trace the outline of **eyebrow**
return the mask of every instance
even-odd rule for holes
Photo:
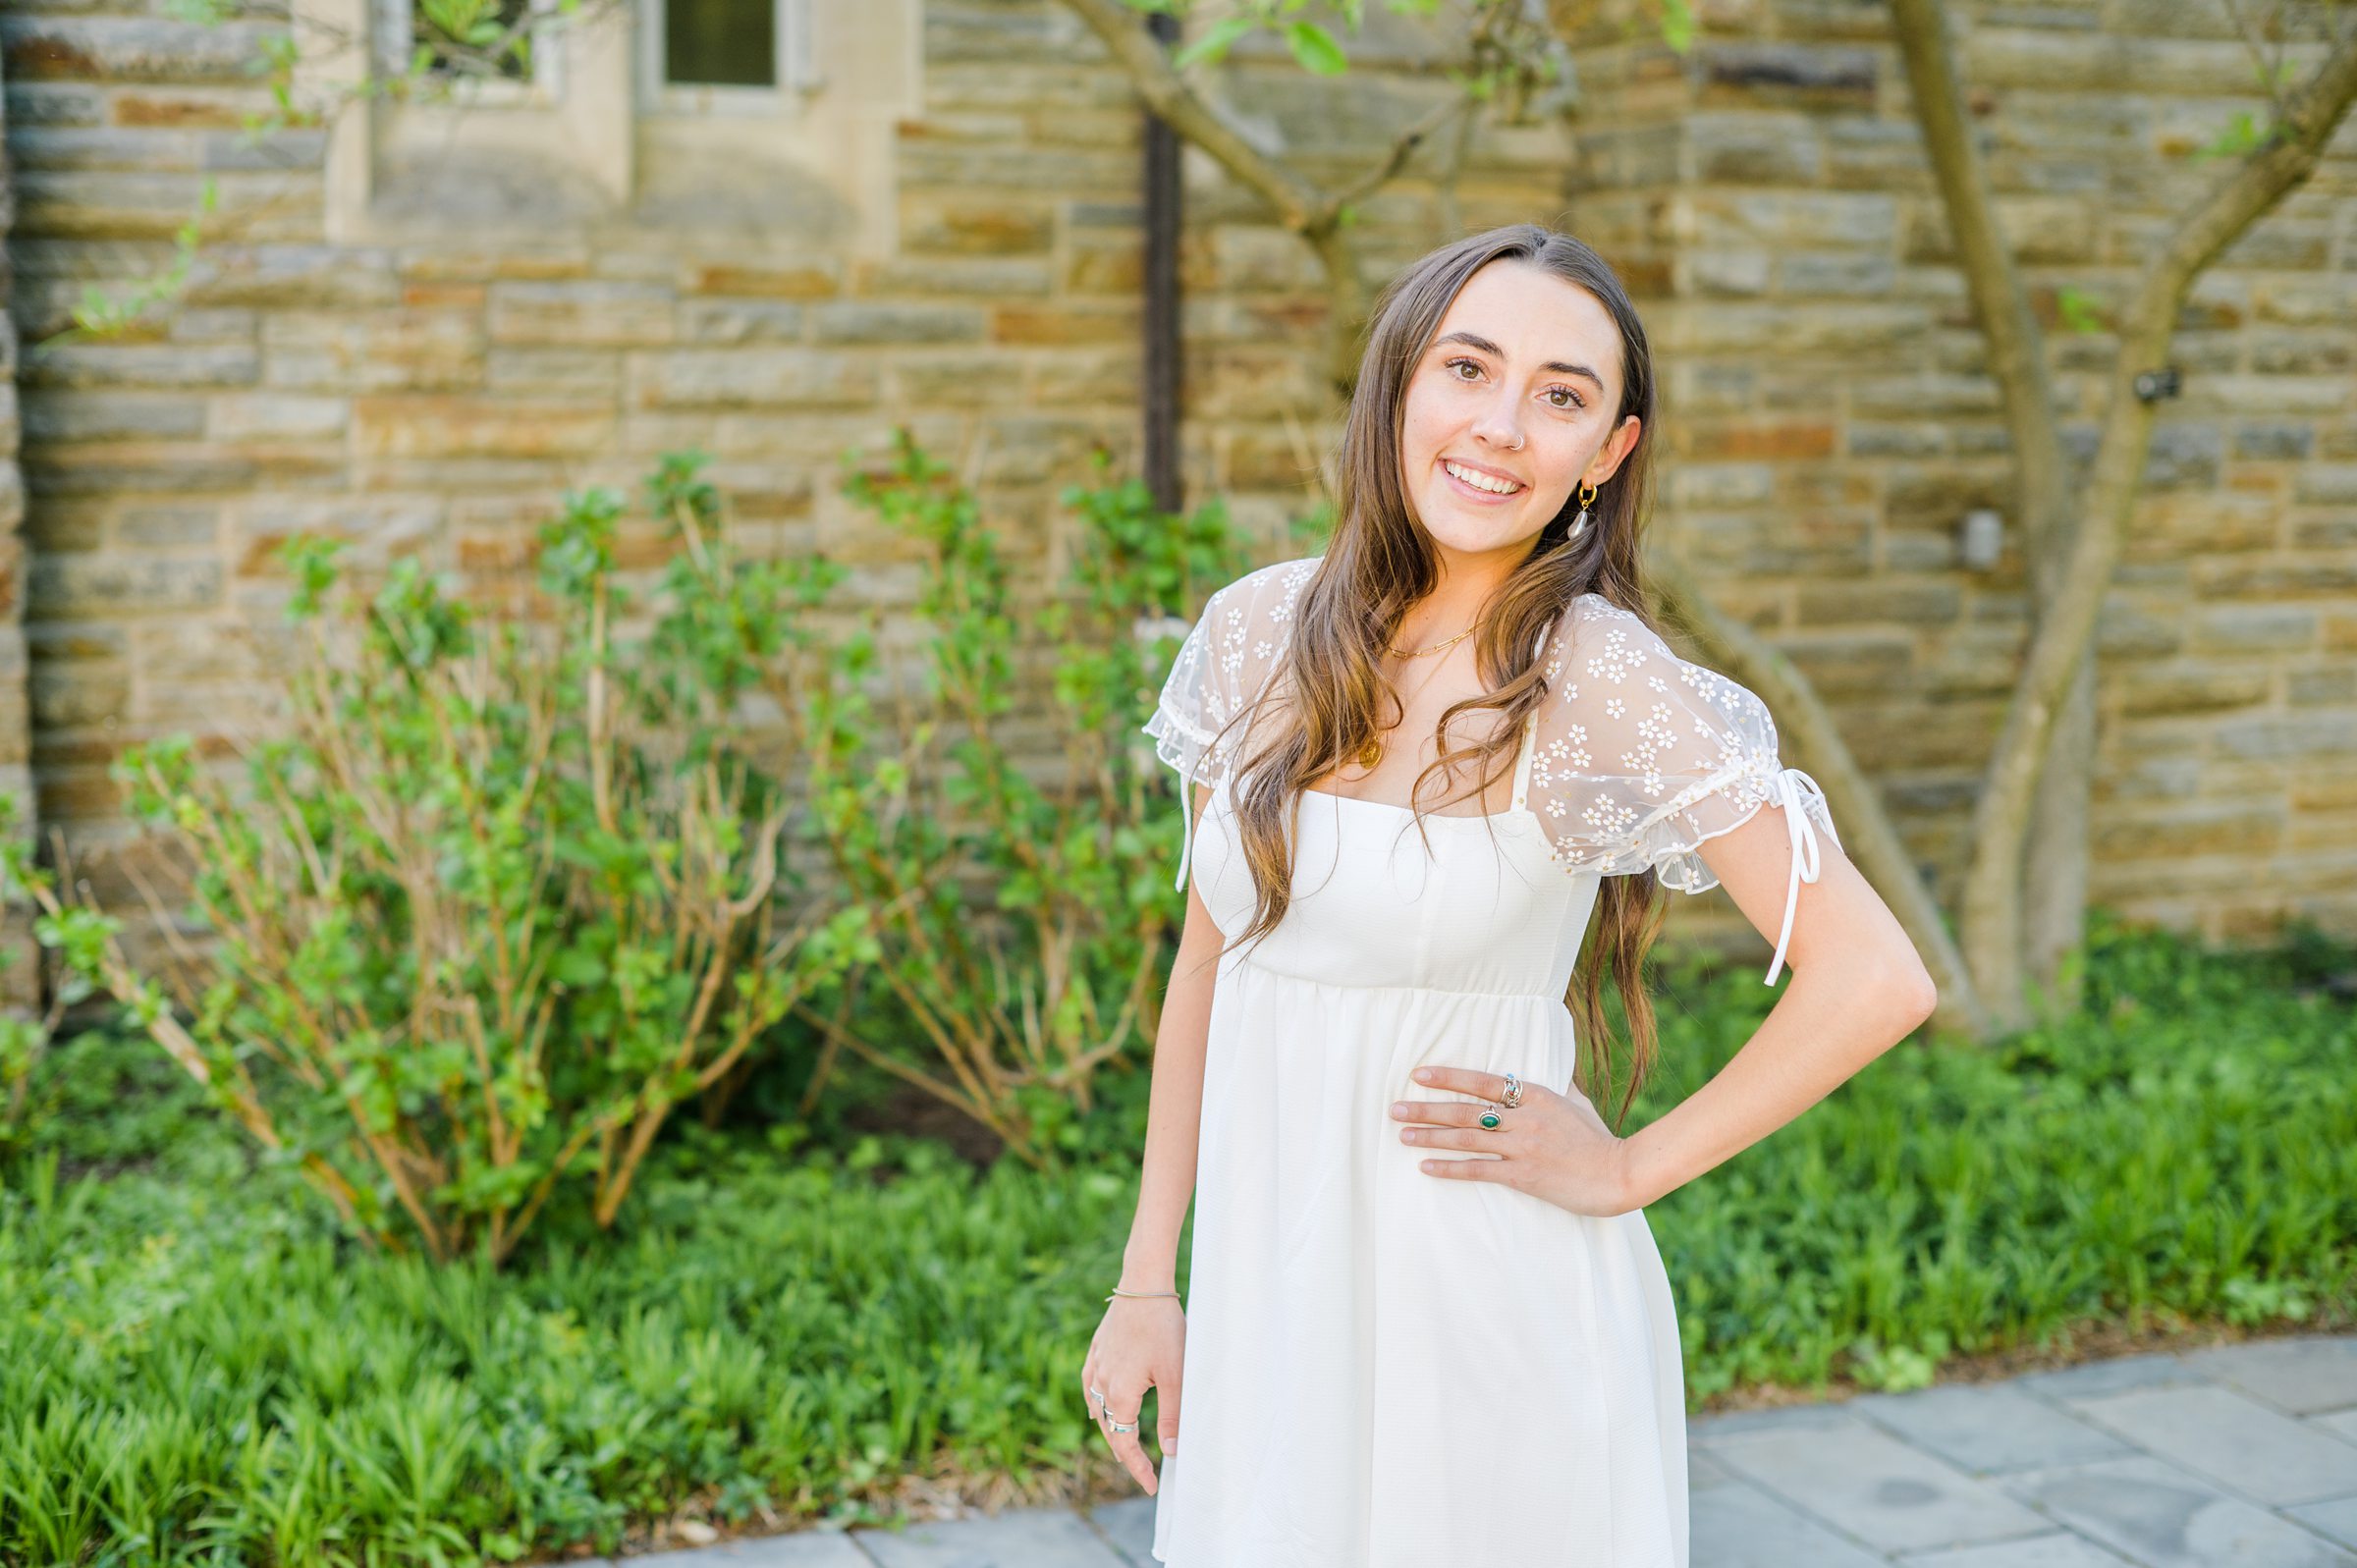
[[[1509,358],[1500,347],[1488,340],[1468,332],[1459,331],[1444,335],[1436,343],[1460,343],[1504,361]],[[1590,367],[1560,361],[1548,361],[1539,367],[1544,371],[1582,377],[1594,383],[1600,392],[1604,390],[1605,385],[1600,375]]]

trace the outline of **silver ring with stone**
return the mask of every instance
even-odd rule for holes
[[[1504,1074],[1505,1090],[1502,1099],[1502,1105],[1509,1109],[1522,1104],[1523,1086],[1515,1074],[1508,1072]]]

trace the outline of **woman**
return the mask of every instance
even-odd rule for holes
[[[1324,556],[1259,569],[1215,592],[1181,650],[1148,729],[1181,777],[1194,880],[1158,1039],[1140,1196],[1118,1285],[1082,1367],[1089,1407],[1122,1462],[1156,1499],[1155,1558],[1183,1568],[1685,1568],[1688,1514],[1677,1317],[1642,1208],[1789,1121],[1929,1016],[1933,984],[1891,914],[1846,860],[1814,782],[1781,763],[1771,717],[1743,686],[1677,658],[1641,617],[1638,581],[1656,383],[1642,328],[1612,269],[1576,239],[1521,225],[1450,243],[1405,270],[1379,302],[1342,444],[1337,526]],[[1696,892],[1723,883],[1794,975],[1756,1036],[1705,1088],[1630,1137],[1617,1136],[1580,1087],[1611,1082],[1601,987],[1609,966],[1631,1025],[1622,1116],[1653,1053],[1654,1024],[1637,977],[1672,888]],[[1190,1313],[1174,1293],[1178,1234],[1194,1199]],[[1158,1389],[1159,1478],[1135,1433],[1146,1389]]]

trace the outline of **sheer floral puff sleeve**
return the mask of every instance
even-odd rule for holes
[[[1719,883],[1697,851],[1702,843],[1737,828],[1765,805],[1781,808],[1791,843],[1792,865],[1781,933],[1765,982],[1773,986],[1784,962],[1801,882],[1816,882],[1822,862],[1817,829],[1839,843],[1823,791],[1804,771],[1781,766],[1775,724],[1761,698],[1735,681],[1678,657],[1642,619],[1590,592],[1568,605],[1542,649],[1542,671],[1549,689],[1536,718],[1527,803],[1547,832],[1556,860],[1571,871],[1610,875],[1656,872],[1665,887],[1701,893]]]
[[[1156,739],[1157,756],[1179,772],[1183,841],[1176,886],[1184,889],[1192,843],[1192,784],[1220,786],[1243,752],[1244,725],[1231,723],[1262,694],[1289,637],[1295,607],[1319,561],[1311,557],[1261,568],[1215,591],[1186,635],[1164,685],[1156,710],[1142,729]]]

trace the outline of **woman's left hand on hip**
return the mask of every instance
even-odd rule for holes
[[[1416,1069],[1421,1086],[1475,1095],[1485,1104],[1457,1101],[1411,1101],[1395,1104],[1390,1111],[1403,1142],[1418,1150],[1481,1152],[1501,1157],[1491,1160],[1428,1158],[1420,1162],[1423,1170],[1439,1179],[1487,1181],[1505,1184],[1577,1214],[1610,1217],[1639,1207],[1629,1199],[1622,1139],[1615,1135],[1583,1095],[1566,1095],[1523,1079],[1519,1106],[1503,1107],[1506,1079],[1500,1074],[1463,1068],[1434,1066]],[[1485,1111],[1499,1118],[1495,1128],[1480,1124]]]

